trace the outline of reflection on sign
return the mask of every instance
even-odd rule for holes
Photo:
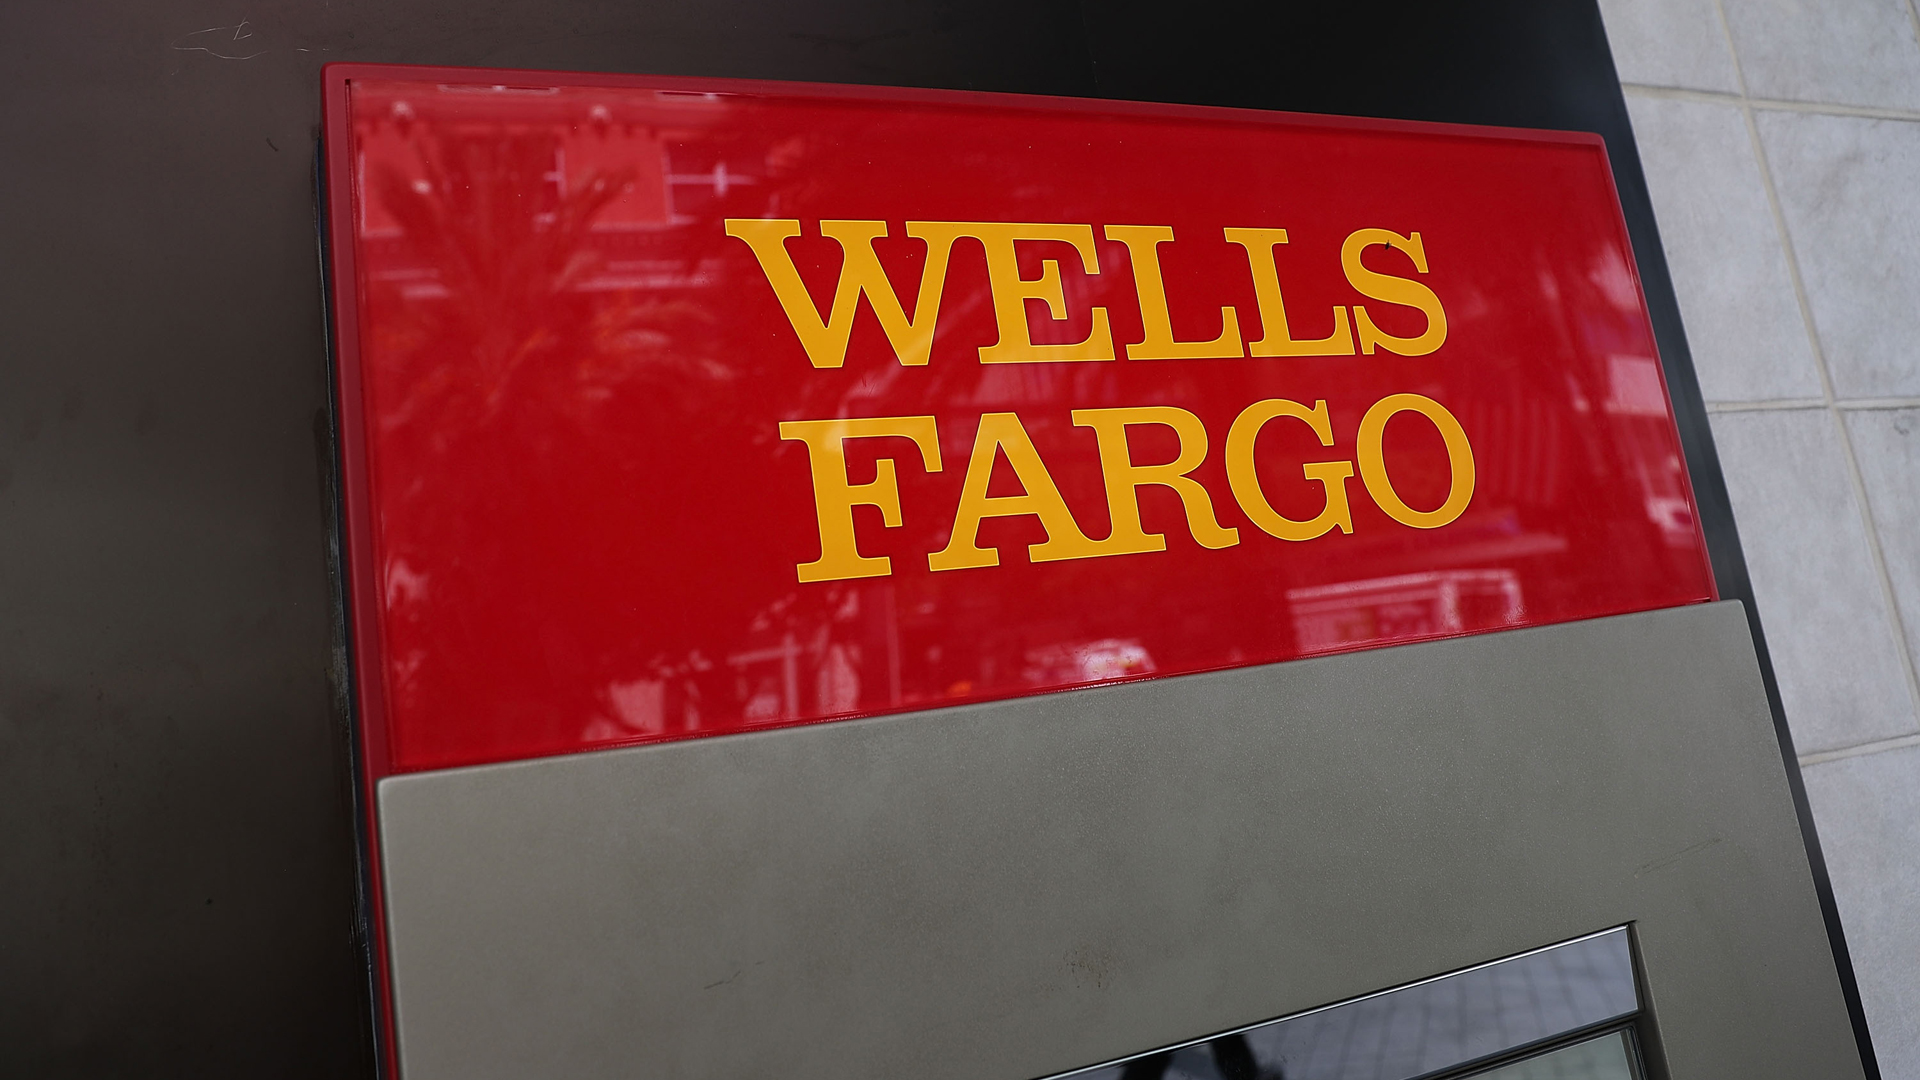
[[[1519,577],[1508,569],[1429,572],[1290,590],[1288,594],[1297,641],[1304,653],[1322,653],[1384,642],[1453,635],[1472,627],[1495,625],[1519,626],[1524,621],[1525,611]]]
[[[404,771],[949,704],[1695,602],[1712,594],[1681,457],[1603,153],[1592,138],[1132,105],[1067,104],[935,94],[448,71],[365,78],[331,103],[329,152],[341,361],[356,635],[376,676],[360,680],[391,768]]]

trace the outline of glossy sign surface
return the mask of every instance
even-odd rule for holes
[[[1713,589],[1625,231],[1598,137],[999,96],[592,76],[359,67],[330,70],[329,191],[354,613],[371,768],[384,774],[993,698],[1703,601]]]

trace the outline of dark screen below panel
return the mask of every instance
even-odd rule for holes
[[[1627,1019],[1639,1009],[1628,928],[1619,928],[1180,1046],[1169,1047],[1109,1065],[1060,1074],[1048,1080],[1414,1080],[1470,1071],[1500,1059],[1525,1055],[1543,1045]],[[1562,1080],[1613,1080],[1573,1073]]]

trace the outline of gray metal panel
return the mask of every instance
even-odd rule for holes
[[[1742,611],[1724,603],[926,713],[390,779],[380,791],[403,1070],[409,1080],[532,1076],[1025,1078],[1281,1015],[1633,920],[1661,1039],[1674,1077],[1845,1078],[1861,1075]]]

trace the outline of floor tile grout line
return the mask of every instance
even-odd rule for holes
[[[1907,7],[1914,40],[1916,44],[1920,44],[1920,3],[1916,3],[1916,0],[1907,0]]]
[[[1887,752],[1916,746],[1920,746],[1920,732],[1877,740],[1838,749],[1813,752],[1799,756],[1798,763],[1803,767]]]
[[[1622,83],[1623,92],[1631,96],[1685,101],[1709,104],[1734,105],[1742,104],[1765,111],[1783,111],[1858,118],[1880,119],[1909,122],[1920,122],[1920,110],[1850,105],[1827,102],[1800,102],[1781,99],[1750,98],[1743,94],[1633,83]]]
[[[1713,6],[1722,31],[1723,41],[1736,78],[1736,85],[1739,99],[1744,103],[1749,98],[1749,90],[1744,74],[1737,47],[1731,29],[1731,23],[1726,11],[1724,0],[1713,0]]]
[[[1713,414],[1770,411],[1789,411],[1823,409],[1827,407],[1826,402],[1820,399],[1772,399],[1740,402],[1710,402],[1706,404],[1707,411]]]
[[[1839,399],[1829,403],[1823,399],[1805,398],[1763,399],[1736,401],[1711,401],[1706,403],[1707,411],[1714,414],[1765,411],[1788,411],[1832,408],[1842,412],[1920,409],[1920,397]]]
[[[1732,61],[1739,91],[1741,110],[1759,168],[1772,217],[1786,257],[1788,271],[1821,382],[1825,407],[1840,439],[1843,456],[1856,501],[1872,565],[1880,582],[1888,623],[1909,690],[1909,702],[1915,716],[1920,718],[1920,671],[1916,668],[1904,616],[1899,606],[1844,412],[1835,407],[1836,397],[1830,368],[1816,326],[1793,238],[1788,228],[1766,148],[1758,130],[1749,88],[1723,0],[1713,0]]]

